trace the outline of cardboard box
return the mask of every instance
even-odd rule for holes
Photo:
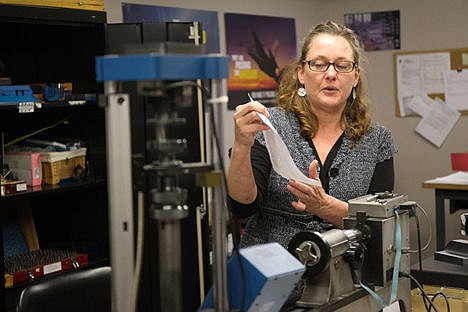
[[[451,153],[451,156],[452,170],[457,171],[468,171],[468,152],[463,152],[465,153]]]
[[[42,181],[42,176],[41,159],[39,153],[23,152],[9,152],[5,154],[5,162],[19,180],[24,180],[28,185],[32,186],[41,185]]]
[[[434,298],[434,295],[438,293],[443,293],[447,298],[451,311],[464,312],[468,312],[468,291],[461,288],[446,287],[442,286],[434,285],[424,285],[423,287],[424,291],[431,301],[433,299],[435,300],[433,302],[438,311],[447,311],[446,307],[447,305],[443,296],[437,294],[437,298]],[[414,288],[411,292],[412,311],[417,312],[422,312],[428,311],[425,306],[422,293],[419,288]]]

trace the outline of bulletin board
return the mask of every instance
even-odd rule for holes
[[[459,70],[468,69],[468,48],[453,48],[455,49],[433,50],[418,51],[404,52],[394,52],[394,71],[395,93],[395,104],[396,102],[395,111],[397,117],[402,117],[400,110],[400,105],[398,95],[398,70],[397,61],[400,55],[421,55],[435,53],[449,53],[450,61],[450,69],[455,70]],[[444,93],[427,93],[432,98],[439,97],[444,100],[445,98]],[[463,115],[468,115],[468,110],[462,110],[459,112]]]

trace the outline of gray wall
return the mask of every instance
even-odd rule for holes
[[[224,12],[287,17],[295,19],[298,44],[299,49],[303,37],[314,24],[330,19],[342,22],[344,13],[400,10],[401,24],[401,51],[428,50],[468,47],[468,36],[464,30],[468,13],[468,2],[463,0],[442,1],[438,0],[413,1],[399,0],[388,1],[376,0],[349,0],[345,1],[333,0],[258,0],[254,1],[200,0],[176,0],[170,1],[155,0],[151,1],[141,0],[123,2],[217,11],[219,18],[221,52],[225,54],[224,21],[223,16]],[[431,256],[435,246],[435,233],[434,190],[422,188],[422,181],[451,173],[450,153],[456,151],[468,151],[468,116],[462,116],[442,146],[437,148],[413,131],[421,118],[415,117],[400,118],[395,116],[393,51],[367,52],[371,105],[371,111],[375,119],[391,129],[399,151],[396,157],[396,192],[408,195],[410,199],[419,203],[428,213],[433,232],[430,248],[424,252],[424,256]],[[233,136],[232,113],[223,108],[222,112],[224,139],[224,145],[226,149],[232,144]],[[122,22],[121,1],[104,0],[109,23]],[[447,239],[460,238],[458,214],[447,216]],[[422,229],[422,245],[428,240],[428,228],[426,220],[421,214],[420,221]],[[417,238],[413,227],[411,233],[411,246],[415,249]]]

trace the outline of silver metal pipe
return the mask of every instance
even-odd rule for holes
[[[213,299],[215,311],[220,312],[229,311],[229,305],[227,291],[227,270],[226,263],[227,265],[226,242],[226,221],[224,205],[220,202],[219,198],[220,196],[219,192],[214,192],[215,196],[215,201],[216,203],[212,210],[213,218],[213,229],[212,233],[213,245]]]
[[[176,209],[166,210],[153,210],[153,216],[158,220],[159,262],[160,303],[162,312],[183,312],[182,263],[181,242],[181,228],[180,223],[182,219],[188,216],[188,206],[180,206]]]
[[[221,191],[222,187],[214,191],[214,205],[212,208],[212,215],[213,229],[212,233],[213,247],[213,299],[215,311],[224,312],[229,311],[229,307],[227,285],[227,247],[226,212],[223,197]],[[211,98],[217,98],[221,92],[218,80],[213,80],[211,86]],[[213,158],[212,156],[213,162],[217,168],[221,167],[220,161],[217,156],[218,148],[217,144],[212,144]],[[217,106],[213,104],[212,116],[214,119],[219,117],[219,110]]]

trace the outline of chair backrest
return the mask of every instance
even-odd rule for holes
[[[66,272],[37,281],[25,287],[21,294],[17,308],[17,312],[96,312],[111,312],[111,286],[110,281],[111,269],[108,265],[104,267],[90,268],[85,268],[74,271]]]

